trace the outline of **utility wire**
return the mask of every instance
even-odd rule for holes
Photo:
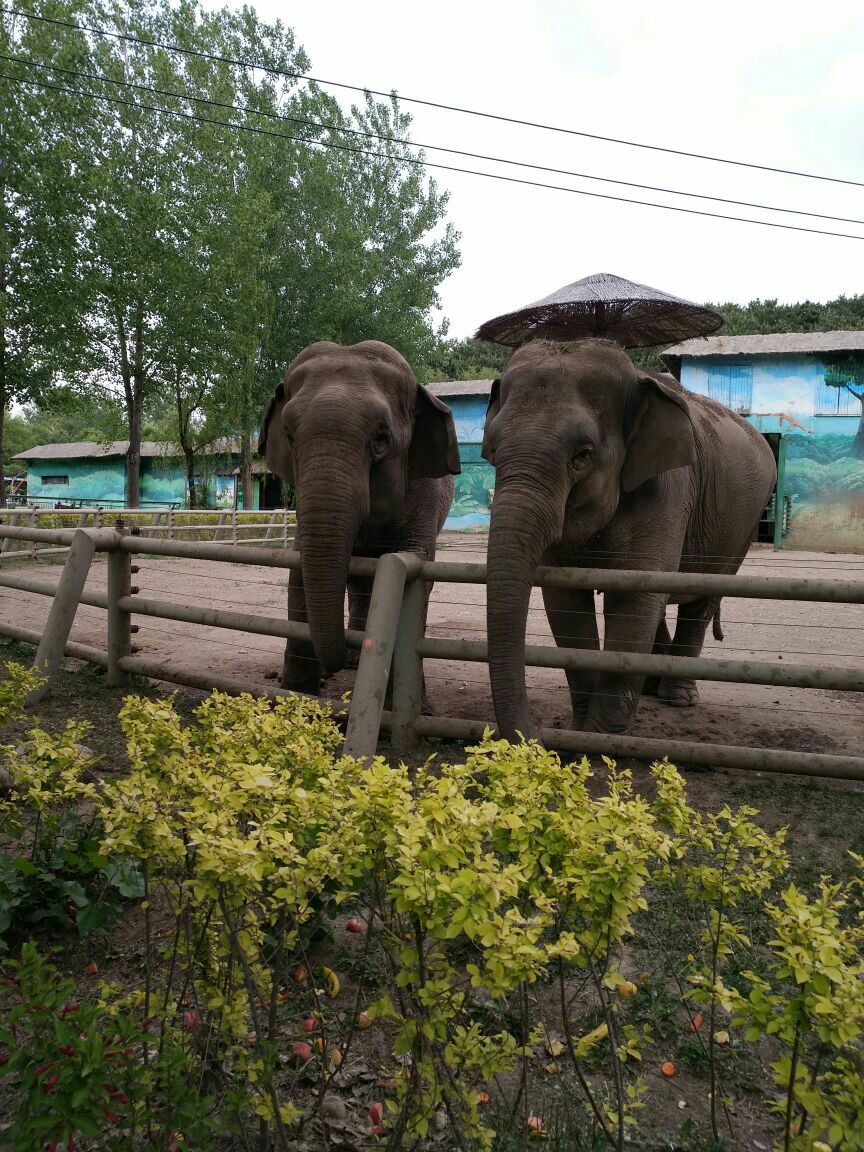
[[[56,65],[37,62],[27,58],[0,53],[0,60],[37,69],[59,73],[75,79],[83,78],[154,95],[185,100],[236,113],[256,115],[282,123],[289,123],[367,139],[499,164],[509,165],[550,174],[571,177],[642,190],[736,206],[855,225],[864,225],[864,220],[735,199],[602,176],[444,146],[416,141],[299,116],[259,109],[246,105],[240,105],[136,82],[115,79],[96,72],[69,69]]]
[[[411,156],[401,156],[398,160],[418,167],[467,174],[519,185],[553,190],[586,197],[642,206],[685,214],[812,234],[860,241],[864,241],[864,236],[727,214],[692,208],[580,189],[507,175],[434,162]],[[319,141],[249,125],[240,125],[195,114],[56,84],[47,81],[14,76],[0,72],[0,79],[24,85],[32,85],[73,95],[83,96],[144,111],[161,113],[182,119],[323,148],[367,156],[379,161],[384,158],[379,152],[350,145]]]
[[[762,171],[856,187],[864,187],[864,182],[756,163],[650,144],[534,121],[408,96],[398,95],[398,101],[505,123],[657,152]],[[313,76],[300,72],[276,68],[259,62],[242,60],[184,47],[166,42],[138,37],[128,34],[29,13],[13,8],[0,7],[0,11],[25,18],[124,41],[248,69],[256,69],[267,74],[295,80],[303,80],[332,87],[392,99],[395,93]]]

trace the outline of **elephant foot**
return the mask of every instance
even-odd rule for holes
[[[350,669],[358,669],[360,658],[360,651],[356,649],[348,649],[346,657],[345,668]]]
[[[678,707],[687,707],[694,706],[699,698],[699,692],[695,680],[686,680],[662,679],[657,693],[658,699],[669,706]]]
[[[307,677],[302,679],[295,676],[285,675],[284,669],[279,679],[280,687],[286,690],[314,696],[320,695],[321,685],[321,677],[317,674],[313,677]]]

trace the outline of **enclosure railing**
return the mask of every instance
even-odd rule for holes
[[[133,614],[271,636],[311,640],[308,625],[270,616],[143,598],[132,584],[133,557],[145,554],[289,569],[300,567],[299,552],[234,544],[146,538],[136,529],[48,529],[0,525],[0,539],[66,546],[70,552],[58,583],[0,569],[0,585],[54,597],[48,619],[41,634],[0,619],[0,633],[37,645],[35,664],[45,675],[45,692],[65,653],[106,666],[111,686],[123,686],[133,673],[200,688],[282,697],[290,693],[208,671],[184,668],[132,653]],[[478,740],[492,723],[421,714],[424,660],[442,659],[486,662],[488,653],[486,642],[425,636],[425,582],[483,584],[487,566],[475,563],[425,562],[412,553],[391,553],[377,560],[353,558],[350,571],[355,576],[374,578],[365,634],[347,632],[347,644],[361,653],[347,721],[345,752],[357,756],[374,755],[382,726],[390,729],[393,751],[403,755],[423,737]],[[864,667],[819,666],[751,660],[714,659],[526,645],[526,664],[530,667],[591,670],[864,693]],[[712,596],[850,604],[864,604],[864,580],[791,578],[540,567],[536,585],[606,591],[636,590],[697,597]],[[566,752],[652,759],[668,756],[677,763],[864,780],[864,757],[549,729],[540,730],[542,742]],[[107,642],[104,650],[70,642],[71,625],[79,602],[107,610]],[[108,554],[107,592],[87,592],[85,584],[91,561],[98,551]],[[392,710],[384,709],[388,680],[392,680]]]
[[[237,544],[280,544],[284,547],[293,542],[296,525],[296,513],[289,509],[267,509],[261,510],[164,508],[115,510],[100,506],[70,508],[11,507],[0,510],[0,524],[33,528],[101,528],[115,523],[119,517],[127,527],[137,527],[142,535],[170,539],[188,537]],[[25,556],[35,558],[65,553],[66,546],[53,546],[40,549],[35,541],[21,542],[6,537],[0,545],[0,556],[10,559]]]

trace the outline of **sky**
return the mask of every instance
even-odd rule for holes
[[[607,136],[864,182],[864,7],[859,0],[787,0],[727,0],[722,6],[685,0],[497,0],[439,0],[421,5],[405,0],[297,0],[289,6],[276,0],[254,0],[260,16],[289,23],[311,60],[313,76]],[[442,312],[452,337],[468,337],[485,320],[538,299],[582,276],[607,271],[696,301],[819,300],[864,292],[864,242],[716,220],[448,172],[436,172],[433,179],[450,194],[447,216],[460,233],[461,266],[441,287]],[[411,139],[595,175],[861,220],[855,226],[742,208],[440,155],[427,146],[427,158],[589,190],[864,235],[864,189],[691,159],[406,104],[414,119]],[[352,95],[328,89],[346,107]]]

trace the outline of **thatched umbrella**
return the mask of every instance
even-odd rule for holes
[[[536,338],[564,341],[593,336],[610,338],[625,347],[641,347],[679,341],[689,337],[710,334],[723,324],[723,317],[712,310],[653,288],[606,273],[600,273],[579,280],[526,307],[488,321],[479,328],[474,338],[516,347]]]

